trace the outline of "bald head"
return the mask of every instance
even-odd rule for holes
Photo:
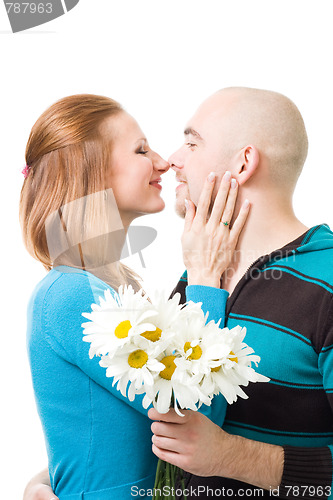
[[[270,91],[257,89],[232,87],[221,90],[207,99],[200,107],[198,112],[204,111],[204,115],[214,117],[216,123],[221,125],[220,133],[224,135],[223,143],[228,145],[228,149],[225,153],[233,154],[250,143],[258,149],[261,160],[267,167],[267,171],[271,179],[277,186],[294,188],[303,166],[307,155],[308,145],[307,135],[302,117],[296,105],[284,95]]]

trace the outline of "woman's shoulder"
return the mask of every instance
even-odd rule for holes
[[[82,330],[81,325],[85,320],[82,314],[92,312],[92,304],[100,304],[100,297],[104,298],[105,290],[111,290],[112,294],[116,293],[108,284],[86,271],[66,266],[60,266],[53,269],[38,283],[31,297],[28,307],[28,328],[27,335],[29,342],[35,341],[39,342],[41,338],[48,339],[54,349],[58,349],[58,343],[65,349],[74,340],[81,337]]]
[[[99,297],[104,296],[105,290],[110,290],[112,294],[116,293],[109,285],[95,276],[91,273],[83,270],[66,266],[58,266],[50,271],[37,285],[33,292],[29,303],[29,307],[47,306],[53,309],[65,308],[68,310],[74,307],[80,307],[94,303],[99,303]]]

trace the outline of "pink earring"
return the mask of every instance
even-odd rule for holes
[[[30,172],[31,167],[27,165],[26,164],[22,171],[22,175],[23,174],[25,179],[27,178]]]

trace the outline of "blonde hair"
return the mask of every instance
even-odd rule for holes
[[[110,167],[110,155],[112,148],[112,138],[105,139],[100,127],[107,118],[114,117],[124,111],[120,104],[108,97],[86,94],[66,97],[56,102],[43,113],[32,128],[26,148],[26,162],[30,170],[21,190],[19,215],[24,243],[30,255],[42,263],[45,269],[49,271],[56,265],[66,265],[84,269],[91,272],[116,289],[121,284],[131,284],[136,291],[141,288],[138,276],[126,266],[119,262],[120,254],[117,250],[117,242],[124,241],[124,231],[114,197],[111,189],[106,189],[107,173]]]

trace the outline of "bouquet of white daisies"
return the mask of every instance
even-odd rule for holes
[[[207,315],[203,313],[200,303],[189,302],[185,305],[179,304],[180,294],[175,294],[169,301],[163,293],[156,293],[155,297],[151,300],[141,291],[135,293],[132,287],[120,286],[118,293],[113,296],[109,290],[105,291],[104,296],[99,298],[100,304],[91,304],[92,312],[83,314],[89,321],[82,324],[84,331],[83,341],[90,343],[89,356],[100,356],[100,366],[106,368],[106,377],[113,377],[113,383],[123,396],[133,401],[136,394],[144,394],[142,404],[147,409],[151,404],[161,413],[166,413],[172,406],[180,416],[182,409],[198,410],[202,404],[210,405],[215,395],[222,394],[230,405],[239,397],[248,398],[240,386],[247,386],[249,382],[265,382],[270,380],[257,373],[251,365],[257,366],[260,359],[243,341],[247,330],[236,325],[233,329],[223,328],[213,321],[207,322]],[[155,487],[155,491],[162,491],[164,484],[174,486],[176,471],[174,467],[159,461]]]

